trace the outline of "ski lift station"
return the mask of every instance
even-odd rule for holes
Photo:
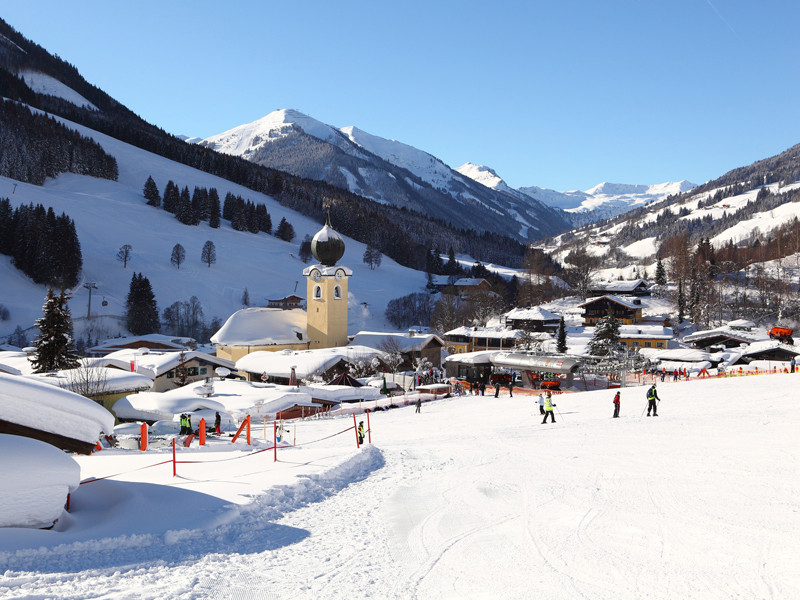
[[[447,376],[470,380],[483,380],[488,381],[492,373],[498,371],[518,371],[521,375],[523,387],[535,388],[544,374],[552,374],[565,379],[565,387],[571,387],[574,382],[574,376],[581,364],[579,360],[561,355],[552,355],[530,354],[525,352],[479,351],[468,353],[461,353],[448,356],[445,362]]]

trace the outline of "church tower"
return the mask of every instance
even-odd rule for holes
[[[344,239],[331,227],[329,213],[324,226],[313,238],[311,244],[311,251],[318,263],[304,269],[303,274],[307,281],[307,332],[311,349],[344,346],[348,344],[348,278],[352,276],[352,272],[349,268],[335,264],[343,256],[345,249]]]

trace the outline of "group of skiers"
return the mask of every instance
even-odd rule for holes
[[[184,413],[180,415],[179,423],[180,425],[180,431],[179,435],[189,435],[197,432],[194,431],[191,420],[191,414]],[[219,412],[215,412],[214,430],[217,435],[221,435],[221,416]]]
[[[544,416],[542,424],[546,424],[549,416],[552,423],[555,423],[554,413],[553,411],[556,406],[552,401],[551,391],[544,393],[540,393],[538,397],[540,414]],[[661,401],[658,396],[655,382],[646,392],[647,403],[647,416],[658,416],[657,407],[657,403]],[[621,402],[621,394],[618,390],[613,398],[614,411],[612,418],[619,418]]]
[[[658,416],[657,409],[657,402],[661,402],[658,396],[655,383],[646,391],[647,407],[647,416]],[[618,418],[620,410],[620,391],[617,391],[613,399],[614,409],[613,418]]]

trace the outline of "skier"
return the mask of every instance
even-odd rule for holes
[[[418,398],[415,405],[416,406],[415,413],[420,413],[421,411],[421,398],[418,397]]]
[[[548,390],[545,400],[545,415],[542,424],[545,424],[549,415],[552,423],[555,423],[553,408],[556,406],[552,401],[551,395]]]
[[[540,413],[541,415],[545,415],[545,401],[544,394],[540,393],[538,397],[539,407]]]
[[[657,416],[657,401],[661,402],[656,391],[656,387],[655,382],[647,392],[648,405],[647,410],[647,417],[651,416],[651,411],[652,409],[653,416]]]
[[[620,393],[618,390],[615,395],[613,400],[614,406],[614,411],[613,418],[617,418],[619,417],[620,405]]]
[[[514,377],[513,372],[509,380],[508,386],[509,392],[509,397],[513,397]]]
[[[494,383],[495,391],[495,398],[498,398],[501,385],[499,379],[496,379]]]
[[[216,432],[217,436],[221,434],[221,416],[219,412],[215,412],[215,420],[214,425]]]
[[[188,433],[187,415],[185,413],[180,415],[180,421],[179,419],[180,427],[180,435],[184,435]]]
[[[360,421],[357,429],[358,441],[359,445],[363,444],[365,435],[364,425],[363,421]]]

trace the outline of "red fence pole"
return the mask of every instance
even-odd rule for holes
[[[246,437],[247,445],[251,445],[251,418],[249,414],[246,419]]]
[[[205,445],[206,439],[206,423],[204,418],[201,418],[199,425],[199,445],[201,446]]]
[[[357,448],[360,448],[357,423],[356,422],[356,418],[355,413],[353,413],[354,427],[356,438]]]
[[[367,426],[368,440],[370,444],[372,443],[371,438],[370,414],[370,413],[369,409],[366,409],[367,422]]]
[[[277,423],[278,422],[274,421],[273,434],[274,457],[274,462],[277,462]]]
[[[241,434],[245,427],[247,427],[247,439],[248,445],[250,442],[250,416],[249,414],[242,423],[236,433],[232,439],[232,443],[235,443],[239,436]]]
[[[141,451],[146,451],[147,447],[148,439],[148,428],[147,423],[142,423],[140,430],[140,447]]]
[[[173,476],[176,476],[176,451],[175,438],[172,439],[173,468]]]

